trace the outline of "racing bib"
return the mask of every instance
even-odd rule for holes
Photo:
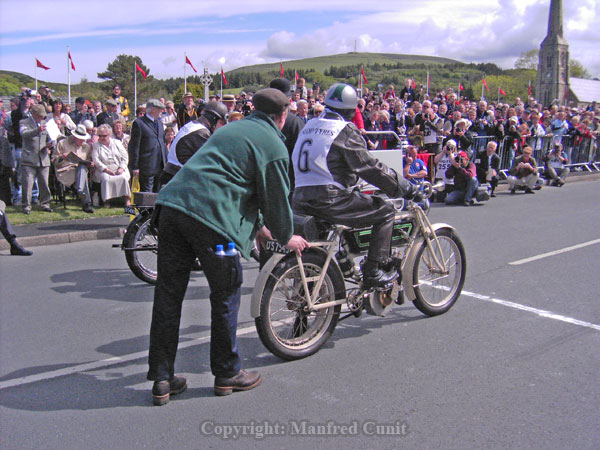
[[[194,121],[190,121],[181,128],[177,134],[172,142],[168,152],[167,161],[172,164],[181,167],[182,163],[177,159],[176,149],[178,141],[187,135],[200,129],[208,129],[200,123]]]

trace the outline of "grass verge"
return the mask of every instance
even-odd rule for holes
[[[18,225],[51,222],[98,217],[124,215],[123,206],[119,206],[108,208],[98,207],[93,214],[85,213],[82,209],[81,202],[74,200],[67,200],[65,209],[62,204],[52,202],[51,206],[54,212],[50,213],[41,211],[41,208],[37,205],[32,206],[31,215],[25,215],[22,211],[22,206],[6,206],[6,213],[12,225]]]

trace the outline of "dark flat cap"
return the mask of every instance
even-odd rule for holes
[[[290,105],[290,101],[287,96],[277,89],[271,88],[266,88],[256,92],[253,97],[253,102],[255,109],[268,114],[280,114],[286,107]]]
[[[118,105],[117,101],[112,98],[108,98],[105,102],[105,104],[113,106],[118,106]]]
[[[287,96],[290,96],[291,92],[291,85],[290,81],[284,78],[276,78],[269,83],[269,87],[272,88],[279,90]]]
[[[166,107],[160,100],[156,99],[150,99],[146,102],[146,106],[147,108],[151,107],[165,109]]]

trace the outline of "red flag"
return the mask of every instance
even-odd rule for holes
[[[147,76],[144,70],[136,63],[136,70],[142,73],[144,79],[146,79]]]
[[[502,90],[504,89],[499,88],[499,92],[500,94],[506,96],[507,94]]]
[[[412,89],[416,89],[417,85],[416,86],[416,82],[413,78],[412,83]]]
[[[460,82],[459,84],[459,92],[464,90],[464,88],[462,84]]]
[[[297,71],[296,69],[295,72],[295,79],[296,83],[298,82],[299,78]]]
[[[76,70],[70,53],[70,49],[68,52],[68,58],[70,61],[71,67],[74,72]]]
[[[528,92],[528,96],[531,96],[532,95],[532,91],[531,82],[529,79]]]
[[[283,78],[284,74],[284,71],[282,62],[280,62],[280,78]]]
[[[41,68],[45,70],[49,70],[50,68],[46,66],[36,58],[36,63],[37,67]]]
[[[221,69],[221,73],[224,85],[228,85],[227,79],[226,79],[222,66]]]
[[[186,55],[186,60],[185,62],[191,66],[195,73],[197,73],[197,71],[188,57]]]
[[[486,89],[486,91],[489,91],[489,88],[485,79],[484,77],[482,80],[482,82]]]
[[[361,66],[361,74],[363,78],[365,84],[368,84],[364,70],[364,68],[365,67]]]

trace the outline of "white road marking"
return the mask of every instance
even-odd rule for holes
[[[484,295],[473,293],[463,290],[461,294],[481,300],[498,304],[512,308],[534,313],[542,317],[560,321],[600,331],[600,325],[587,322],[561,315],[553,313],[552,312],[535,308],[504,300],[494,298]]]
[[[538,260],[544,258],[567,252],[588,246],[600,243],[600,239],[594,240],[572,246],[550,252],[519,260],[507,263],[510,265],[519,265]]]
[[[104,368],[123,363],[128,362],[147,357],[148,351],[143,351],[117,357],[113,357],[97,361],[72,366],[61,369],[13,379],[7,380],[0,382],[0,390],[4,389],[77,373],[88,372],[95,369]],[[463,290],[462,295],[520,310],[534,313],[542,317],[559,321],[600,331],[600,325],[594,324],[547,311],[508,301],[494,298],[484,295]],[[209,340],[211,336],[203,336],[179,343],[178,349],[181,349],[194,346]],[[236,334],[239,336],[256,332],[255,326],[251,326],[239,329]]]

